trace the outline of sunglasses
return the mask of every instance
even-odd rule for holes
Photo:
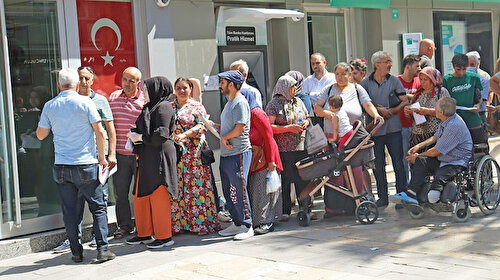
[[[81,66],[77,68],[77,71],[80,71],[86,69],[84,70],[88,70],[91,74],[94,74],[94,72],[93,68],[92,68],[89,66]]]

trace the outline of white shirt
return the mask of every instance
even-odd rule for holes
[[[309,94],[311,100],[312,106],[313,107],[317,100],[322,89],[336,82],[335,75],[332,73],[328,72],[319,80],[317,79],[314,74],[307,77],[304,81],[303,85],[303,89],[302,91],[308,94]]]
[[[246,80],[242,85],[240,89],[240,91],[246,91],[254,94],[257,103],[262,109],[262,95],[259,90],[252,86],[246,83]]]

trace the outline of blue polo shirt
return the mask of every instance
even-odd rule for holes
[[[441,124],[434,135],[437,139],[435,147],[441,154],[436,158],[441,162],[440,167],[447,165],[457,165],[467,167],[468,162],[472,156],[472,152],[473,142],[469,131],[463,119],[459,115],[455,114]]]
[[[97,163],[96,152],[96,145],[94,137],[94,132],[91,124],[102,121],[92,100],[85,96],[80,96],[76,91],[61,91],[56,97],[49,101],[44,105],[38,126],[47,129],[51,129],[54,135],[55,157],[55,164],[76,165],[90,164]]]

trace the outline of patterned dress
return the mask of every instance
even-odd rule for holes
[[[189,99],[189,101],[181,108],[177,101],[172,102],[172,106],[176,112],[177,118],[177,123],[175,134],[179,134],[193,128],[199,129],[199,133],[196,137],[183,139],[184,153],[178,165],[178,175],[179,197],[171,197],[172,213],[172,229],[173,233],[179,233],[184,231],[188,231],[202,234],[207,233],[211,233],[219,229],[219,224],[216,218],[217,213],[215,205],[214,195],[212,190],[210,169],[208,165],[203,165],[201,161],[201,150],[208,147],[203,134],[206,130],[201,121],[198,115],[206,113],[204,106],[199,102]]]

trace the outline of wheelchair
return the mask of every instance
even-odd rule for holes
[[[405,204],[412,218],[419,219],[424,216],[424,207],[427,206],[436,212],[451,212],[454,220],[458,222],[465,222],[469,220],[471,216],[471,211],[470,207],[478,207],[486,216],[494,213],[500,202],[500,167],[496,161],[488,152],[488,144],[474,144],[473,151],[473,156],[466,168],[459,172],[454,181],[449,182],[442,191],[440,200],[436,203],[429,203],[427,200],[427,194],[430,189],[430,178],[417,195],[420,204]]]

